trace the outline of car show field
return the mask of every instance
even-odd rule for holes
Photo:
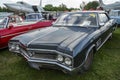
[[[67,0],[55,1],[53,0],[49,1],[37,0],[33,2],[29,0],[24,1],[14,0],[1,0],[0,7],[0,80],[120,80],[120,0],[109,1],[107,0],[92,0],[76,1],[72,0],[68,1]]]
[[[68,75],[70,74],[65,74],[61,71],[49,69],[45,69],[37,70],[30,67],[28,65],[25,61],[25,59],[24,59],[19,56],[15,55],[8,51],[8,49],[4,49],[0,51],[0,80],[74,80],[72,79],[77,80],[120,80],[120,61],[120,28],[118,27],[114,33],[112,39],[107,41],[97,53],[97,54],[93,55],[95,56],[93,62],[93,63],[91,67],[87,72],[80,74]]]

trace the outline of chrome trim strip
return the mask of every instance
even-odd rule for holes
[[[3,36],[0,37],[2,38],[6,38],[7,37],[16,35],[28,32],[29,31],[23,31],[25,32],[14,33],[16,34],[11,34]]]
[[[4,27],[5,28],[7,28],[9,25],[9,18],[7,16],[7,21]]]
[[[44,63],[57,65],[69,71],[73,71],[74,69],[75,68],[70,68],[61,64],[60,64],[56,62],[51,62],[45,61],[41,61],[29,59],[27,57],[28,62],[33,62]]]
[[[37,58],[30,57],[31,59],[36,60],[48,61],[56,61],[58,60],[49,59]]]
[[[83,66],[87,59],[90,51],[91,51],[94,46],[95,48],[95,44],[93,44],[87,51],[86,56],[84,60],[76,69],[77,70],[81,69],[79,68]]]

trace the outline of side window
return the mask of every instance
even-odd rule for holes
[[[10,18],[10,23],[11,23],[15,22],[15,18],[13,17]]]
[[[105,23],[109,20],[106,14],[99,14],[99,23]]]

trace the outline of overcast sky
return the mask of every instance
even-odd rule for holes
[[[62,2],[63,4],[67,5],[68,8],[74,7],[73,8],[79,8],[80,4],[82,3],[82,1],[84,1],[86,3],[90,2],[90,1],[96,1],[96,0],[42,0],[42,6],[46,5],[46,4],[51,4],[55,6],[59,6]],[[3,3],[14,3],[18,1],[24,1],[30,4],[33,4],[33,5],[39,5],[40,0],[0,0],[0,6],[3,6]],[[108,3],[109,4],[109,3],[113,3],[113,2],[120,1],[120,0],[103,0],[104,3],[106,3],[106,4]],[[98,1],[98,0],[97,0]]]

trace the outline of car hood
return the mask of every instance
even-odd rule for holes
[[[19,39],[20,42],[25,45],[29,48],[46,49],[54,49],[61,48],[65,49],[69,47],[70,44],[78,40],[79,38],[79,41],[86,37],[92,32],[93,32],[94,29],[92,28],[88,28],[72,27],[50,27],[42,29],[27,33],[28,34],[24,34],[16,37],[15,39]]]

